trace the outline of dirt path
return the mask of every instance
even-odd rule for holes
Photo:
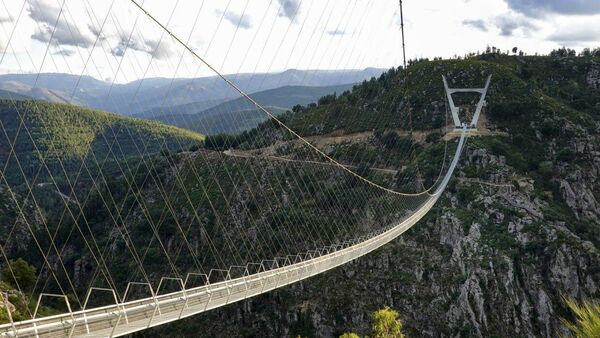
[[[223,155],[244,158],[256,158],[268,160],[307,163],[321,165],[337,165],[330,162],[292,159],[275,155],[278,147],[285,143],[301,143],[300,139],[290,141],[278,141],[274,144],[264,148],[249,151],[239,150],[229,150],[223,151]],[[374,131],[367,131],[348,134],[343,134],[343,130],[338,130],[327,134],[316,136],[309,136],[305,139],[318,148],[322,149],[328,146],[347,142],[356,143],[367,142],[373,135]],[[481,113],[476,130],[469,131],[469,136],[496,135],[506,134],[488,129],[487,115]],[[413,138],[420,142],[425,142],[427,135],[435,133],[439,133],[439,129],[426,131],[412,131]],[[455,130],[453,125],[449,125],[445,129],[450,131],[443,136],[444,141],[460,136],[460,131]],[[399,170],[383,168],[371,168],[369,169],[384,174],[395,175]],[[402,129],[390,129],[401,136],[409,136],[412,132]],[[348,168],[356,169],[356,165],[342,164]],[[478,183],[486,184],[483,181]]]
[[[337,164],[330,162],[325,162],[306,160],[300,160],[271,155],[258,155],[238,150],[234,151],[230,150],[226,150],[222,153],[227,156],[243,158],[254,158],[258,159],[278,161],[293,162],[313,164],[327,166],[337,166]],[[393,175],[397,174],[398,170],[382,168],[377,168],[371,167],[370,170],[381,173]],[[354,165],[342,164],[346,168],[354,169],[358,168]]]

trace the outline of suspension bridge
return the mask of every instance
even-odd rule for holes
[[[139,1],[125,1],[136,14],[129,30],[114,14],[113,0],[103,17],[86,1],[85,6],[96,38],[87,47],[89,55],[77,50],[84,67],[66,102],[74,102],[83,77],[96,67],[95,48],[107,59],[115,79],[125,64],[139,71],[139,86],[125,98],[131,107],[141,103],[142,83],[149,78],[148,71],[158,66],[158,54],[151,52],[147,64],[129,49],[143,50],[135,41],[147,40],[136,26],[144,19],[161,32],[153,51],[168,40],[180,48],[180,56],[161,106],[165,113],[173,113],[168,99],[179,71],[195,74],[202,67],[214,74],[213,86],[223,85],[265,117],[255,130],[230,136],[216,150],[209,147],[214,140],[205,138],[206,149],[187,151],[199,136],[149,123],[141,138],[130,122],[112,117],[95,118],[93,124],[109,119],[116,121],[87,143],[87,151],[69,157],[59,143],[70,136],[48,132],[45,128],[57,123],[76,124],[76,132],[84,134],[91,128],[73,116],[40,116],[41,130],[34,129],[29,115],[47,108],[39,101],[28,101],[28,107],[12,96],[4,103],[13,110],[14,123],[0,120],[7,150],[0,178],[17,216],[0,244],[1,254],[19,292],[37,300],[26,318],[14,319],[8,292],[2,294],[1,305],[9,318],[0,328],[0,337],[118,337],[175,321],[256,296],[322,273],[365,255],[395,239],[421,220],[442,196],[455,171],[469,135],[474,134],[491,80],[489,75],[483,88],[450,88],[446,77],[441,77],[453,122],[446,134],[457,138],[446,138],[434,177],[424,179],[416,160],[417,145],[411,140],[412,114],[408,100],[408,74],[405,55],[397,84],[407,88],[389,110],[406,113],[409,143],[389,137],[390,153],[369,160],[373,175],[360,171],[369,149],[350,152],[321,149],[288,124],[287,119],[270,111],[245,92],[234,76],[225,76],[206,57],[212,38],[204,55],[169,27],[176,9],[163,23]],[[30,239],[41,266],[35,285],[26,291],[9,263],[10,257],[25,253],[16,243],[18,234]],[[33,86],[35,90],[47,58],[56,66],[62,56],[50,52],[57,34],[79,35],[65,0],[56,9],[56,18],[46,21],[50,36]],[[471,121],[463,122],[451,95],[467,92],[480,94]],[[122,39],[122,50],[110,49],[107,31],[111,22]],[[26,166],[31,154],[20,154],[21,142],[28,142],[36,156],[33,169]],[[79,249],[88,260],[87,269],[82,262],[73,263],[68,252]],[[344,16],[362,15],[355,5],[345,9],[338,26],[347,21]],[[367,21],[362,16],[350,38],[360,37]],[[77,281],[71,270],[76,263],[88,276]],[[245,4],[223,63],[244,20]],[[11,30],[5,31],[10,51],[19,19]],[[114,81],[104,98],[107,103],[123,99],[112,93]],[[321,12],[319,22],[326,22],[336,6]],[[375,119],[371,125],[387,129],[391,121]],[[230,124],[239,124],[240,115],[222,117]],[[60,314],[47,314],[48,304],[64,310]],[[358,52],[342,44],[341,57]],[[319,45],[318,29],[314,28],[309,39]],[[283,0],[272,17],[274,21],[281,17]],[[290,16],[290,27],[296,23],[297,8]],[[404,50],[404,28],[400,1],[402,44]],[[268,147],[270,152],[249,156],[245,151],[261,152]],[[42,192],[49,187],[58,202]],[[194,66],[186,70],[186,57]],[[24,6],[14,16],[20,19]],[[324,56],[316,65],[328,62]],[[195,90],[191,79],[188,91]]]

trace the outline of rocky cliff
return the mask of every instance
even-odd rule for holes
[[[441,68],[468,83],[473,83],[473,76],[493,72],[497,84],[492,86],[487,119],[489,135],[470,139],[457,172],[444,196],[426,218],[392,243],[350,264],[273,293],[207,313],[171,326],[150,331],[142,335],[162,335],[172,332],[186,336],[194,336],[194,328],[202,328],[206,336],[335,337],[348,330],[368,335],[369,315],[374,309],[387,305],[400,310],[408,337],[555,337],[566,333],[560,318],[570,318],[563,301],[564,296],[580,299],[600,299],[600,115],[597,86],[597,61],[574,58],[513,58],[496,55],[486,55],[481,58],[489,63],[461,63],[418,65],[412,70],[423,80]],[[371,88],[378,94],[360,107],[369,108],[369,101],[382,105],[385,88],[378,90],[376,85],[370,84],[360,89]],[[423,110],[435,113],[425,102]],[[383,76],[382,83],[393,81]]]
[[[194,336],[193,328],[202,328],[206,336],[256,336],[293,337],[297,335],[312,337],[335,337],[348,330],[368,334],[369,313],[385,304],[401,311],[407,335],[411,337],[477,337],[490,336],[513,337],[555,337],[566,332],[559,319],[569,316],[561,297],[599,299],[600,252],[597,239],[586,238],[573,220],[582,219],[582,226],[597,226],[598,204],[592,191],[599,192],[599,139],[595,135],[579,153],[593,163],[593,170],[584,170],[579,166],[564,162],[556,164],[558,192],[545,190],[542,184],[530,176],[516,170],[506,163],[506,157],[486,149],[484,140],[473,140],[464,153],[460,169],[444,197],[427,218],[395,241],[374,253],[345,266],[276,292],[195,317],[142,335],[162,335],[172,332],[186,336]],[[492,174],[473,177],[473,173],[487,171]]]

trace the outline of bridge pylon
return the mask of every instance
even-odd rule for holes
[[[487,78],[484,88],[449,88],[446,77],[443,74],[442,77],[446,94],[450,107],[455,128],[459,131],[464,126],[471,130],[476,130],[477,123],[482,109],[486,104],[485,98],[488,90],[492,75],[490,74]],[[480,93],[480,98],[476,106],[475,112],[470,123],[463,122],[461,123],[459,116],[459,108],[454,103],[452,96],[455,93]]]

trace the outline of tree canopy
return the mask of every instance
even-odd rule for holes
[[[36,278],[36,269],[34,266],[30,265],[24,260],[21,258],[14,260],[10,260],[8,265],[5,266],[0,272],[2,280],[14,287],[19,288],[23,290],[29,290],[35,284]]]
[[[371,334],[370,338],[405,338],[402,332],[402,323],[399,317],[398,311],[395,311],[387,306],[374,312],[371,317],[372,319]],[[342,338],[360,338],[356,333],[346,332],[339,337]]]
[[[383,309],[378,310],[373,313],[372,318],[372,338],[405,338],[401,331],[402,327],[402,323],[399,317],[399,313],[396,311],[388,307],[384,307]]]

